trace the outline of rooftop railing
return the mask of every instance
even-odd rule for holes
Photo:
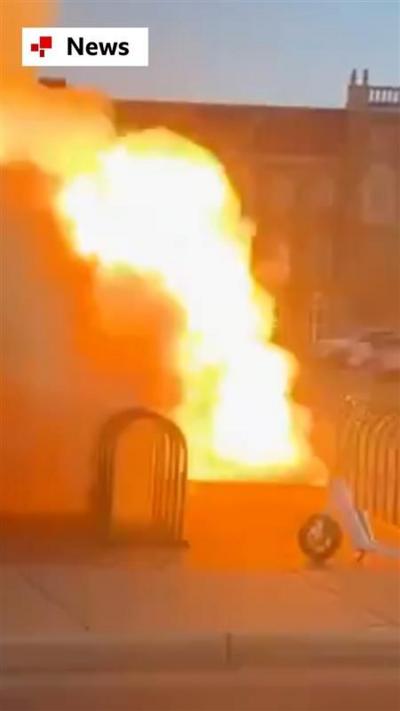
[[[379,105],[400,105],[400,87],[388,86],[368,86],[368,104]]]

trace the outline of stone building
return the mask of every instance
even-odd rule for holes
[[[285,340],[295,347],[306,347],[315,333],[333,333],[360,327],[399,327],[400,318],[400,88],[371,86],[367,70],[359,80],[354,69],[349,80],[346,107],[334,109],[123,100],[114,100],[116,127],[122,133],[137,128],[164,126],[187,136],[211,149],[223,162],[242,199],[244,212],[256,222],[257,230],[254,246],[254,269],[260,281],[277,292]],[[284,283],[275,278],[281,271],[270,267],[283,260],[290,275]]]

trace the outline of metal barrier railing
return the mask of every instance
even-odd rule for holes
[[[149,514],[148,531],[150,535],[156,533],[160,542],[178,543],[182,542],[183,532],[186,482],[187,478],[188,458],[186,440],[179,427],[172,421],[152,411],[139,408],[120,412],[111,417],[102,427],[97,445],[95,467],[96,471],[95,502],[96,514],[104,534],[109,534],[112,526],[114,492],[115,488],[115,459],[119,437],[130,426],[148,419],[154,424],[154,436],[151,441],[151,447],[148,452],[150,465],[149,469],[151,498],[151,509]],[[136,473],[132,471],[133,479]]]
[[[387,523],[400,525],[400,412],[396,410],[385,412],[374,412],[366,403],[358,402],[348,398],[339,422],[338,433],[336,471],[346,478],[352,491],[355,503],[358,508]]]

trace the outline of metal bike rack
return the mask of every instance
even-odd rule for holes
[[[109,537],[112,527],[113,507],[116,477],[116,455],[121,435],[129,428],[147,420],[154,424],[154,436],[151,441],[149,454],[150,462],[149,474],[150,478],[149,485],[151,493],[151,510],[143,539],[162,543],[177,544],[182,543],[188,460],[186,440],[181,430],[174,422],[155,412],[141,408],[120,411],[108,419],[101,429],[96,450],[96,482],[95,511],[103,534]],[[132,474],[134,483],[135,470]]]

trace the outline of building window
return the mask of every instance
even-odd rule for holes
[[[334,181],[328,176],[319,176],[310,186],[308,192],[308,202],[310,206],[316,209],[329,209],[334,205],[335,195],[335,190]]]
[[[266,192],[266,200],[272,209],[276,209],[282,212],[288,212],[293,207],[295,198],[295,188],[294,181],[285,175],[272,175],[267,183]]]
[[[372,166],[363,180],[361,188],[362,210],[363,219],[366,223],[373,224],[378,224],[395,227],[396,221],[396,177],[394,171],[388,166],[381,164],[377,164]]]

